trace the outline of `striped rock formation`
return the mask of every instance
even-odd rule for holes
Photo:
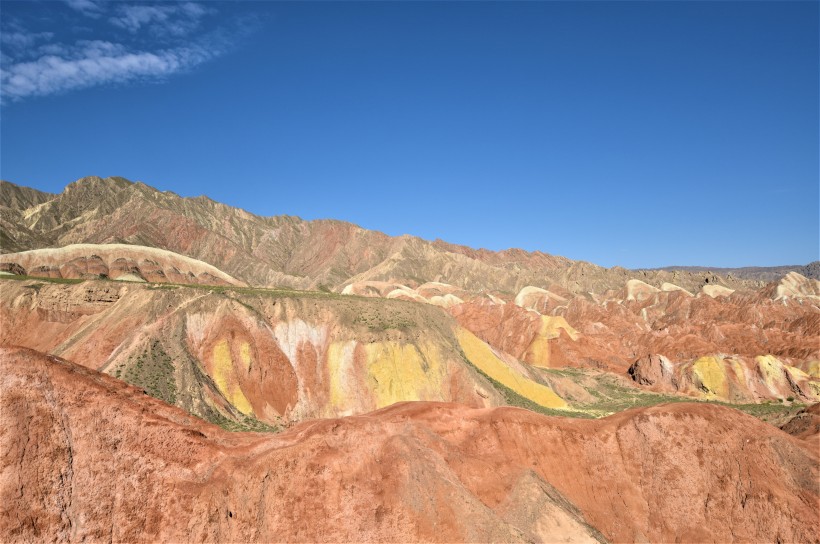
[[[245,284],[207,263],[168,251],[151,247],[121,244],[75,244],[58,248],[46,248],[0,255],[0,271],[37,277],[75,279],[108,278],[121,281],[221,285],[241,285]]]
[[[529,366],[490,347],[433,305],[386,299],[372,299],[314,292],[272,291],[229,288],[167,286],[88,281],[74,285],[5,280],[0,299],[0,345],[22,346],[62,357],[138,385],[155,396],[211,421],[257,421],[270,425],[288,425],[305,419],[362,413],[402,401],[453,401],[476,407],[503,405],[508,390],[542,407],[562,410],[566,405]]]

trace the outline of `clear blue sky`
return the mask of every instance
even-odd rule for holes
[[[343,219],[393,235],[406,233],[491,249],[522,247],[613,266],[713,265],[720,266],[799,264],[819,258],[819,2],[267,3],[138,3],[72,0],[64,2],[2,2],[2,131],[0,177],[53,193],[83,175],[119,175],[186,196],[201,195],[260,214]]]

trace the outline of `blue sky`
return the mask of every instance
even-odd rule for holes
[[[82,175],[122,176],[186,196],[203,195],[260,214],[343,219],[393,235],[405,233],[490,249],[522,247],[612,266],[641,267],[692,265],[728,266],[798,264],[818,259],[820,236],[818,2],[277,3],[273,2],[138,3],[73,0],[65,2],[1,2],[0,19],[2,59],[0,177],[53,193]]]

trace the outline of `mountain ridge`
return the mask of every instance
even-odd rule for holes
[[[530,252],[517,248],[495,251],[455,244],[438,239],[429,241],[413,235],[392,236],[336,219],[307,220],[287,215],[265,217],[218,202],[206,196],[184,197],[120,177],[103,178],[91,176],[71,182],[60,194],[47,193],[5,181],[0,186],[0,250],[4,253],[81,243],[122,243],[161,248],[208,263],[250,285],[295,288],[326,288],[338,291],[357,281],[394,281],[415,286],[431,281],[442,281],[473,291],[513,293],[528,285],[544,288],[557,285],[574,293],[599,292],[620,288],[628,279],[636,278],[656,287],[668,282],[694,292],[707,283],[733,288],[758,288],[764,284],[760,279],[748,279],[739,274],[724,276],[707,267],[628,270],[621,267],[606,268],[584,261],[577,261],[539,251]]]

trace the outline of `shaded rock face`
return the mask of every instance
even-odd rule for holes
[[[628,375],[636,382],[641,385],[647,386],[660,385],[668,385],[672,389],[677,391],[678,385],[678,381],[675,375],[673,365],[667,358],[662,355],[649,355],[640,359],[628,368]]]
[[[2,262],[4,263],[0,263],[0,272],[5,272],[14,275],[26,275],[26,270],[22,267],[14,263]]]
[[[49,246],[49,236],[33,231],[26,226],[24,214],[25,210],[30,209],[55,198],[57,195],[43,192],[13,184],[6,181],[0,180],[0,252],[12,252],[41,247]]]
[[[809,441],[813,441],[818,448],[820,448],[820,403],[816,403],[800,411],[789,421],[780,427],[784,431],[793,436]]]
[[[748,541],[815,542],[818,534],[818,451],[808,443],[729,408],[698,404],[678,404],[632,410],[600,420],[550,418],[519,409],[476,409],[440,403],[405,403],[363,416],[306,422],[278,435],[224,432],[115,379],[68,362],[20,349],[0,350],[0,534],[5,542],[68,540],[159,541],[333,541],[474,541],[661,542]]]

